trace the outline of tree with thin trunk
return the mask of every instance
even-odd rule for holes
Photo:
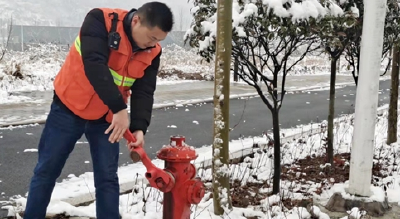
[[[8,50],[8,47],[11,39],[13,28],[13,19],[14,18],[10,17],[9,23],[8,23],[6,31],[2,34],[3,41],[1,47],[2,47],[0,51],[0,61],[2,61]]]
[[[397,0],[388,0],[388,12],[386,18],[385,30],[384,37],[384,45],[392,46],[392,61],[391,80],[390,99],[388,113],[387,144],[391,144],[398,141],[397,140],[398,110],[399,87],[400,55],[400,8]]]
[[[236,57],[232,58],[234,59],[234,63],[233,72],[234,81],[237,82],[239,81],[238,68],[238,61]]]
[[[214,215],[222,215],[232,210],[232,205],[230,196],[229,165],[229,111],[230,79],[230,70],[232,47],[231,40],[232,42],[232,0],[218,1],[217,12],[217,34],[216,45],[215,68],[214,106],[214,124],[213,147],[213,160],[212,164],[213,180],[213,193]]]
[[[316,37],[308,33],[306,24],[301,24],[292,23],[285,19],[282,26],[278,22],[273,24],[278,26],[271,25],[271,31],[266,28],[261,31],[256,28],[253,23],[248,25],[249,29],[245,30],[247,35],[253,36],[251,37],[235,38],[235,45],[233,49],[233,54],[238,60],[238,74],[239,78],[255,89],[272,114],[273,125],[274,157],[274,164],[273,187],[272,194],[277,194],[280,190],[281,160],[281,144],[279,114],[286,92],[285,88],[286,76],[306,55],[318,49],[318,42]],[[253,33],[249,31],[250,29],[254,30]]]
[[[357,24],[358,12],[357,14],[352,6],[356,5],[354,0],[344,1],[336,0],[331,2],[327,2],[327,7],[331,7],[333,3],[340,6],[345,9],[342,14],[335,16],[327,16],[318,21],[318,23],[312,25],[314,33],[319,36],[323,48],[330,58],[330,82],[329,105],[327,136],[326,140],[327,144],[326,151],[327,161],[333,168],[334,162],[334,127],[335,105],[335,90],[337,70],[337,63],[346,48],[354,39],[353,30]]]
[[[179,31],[182,31],[183,29],[183,21],[184,15],[183,14],[183,10],[184,9],[180,8],[179,13]]]
[[[341,55],[343,51],[343,47],[332,48],[328,47],[327,46],[326,50],[330,56],[331,69],[330,76],[330,81],[329,104],[328,122],[327,133],[327,146],[326,150],[327,162],[331,164],[332,168],[334,164],[334,149],[333,145],[334,139],[334,126],[335,104],[335,91],[337,68],[337,62]]]
[[[398,108],[398,99],[399,75],[400,53],[400,49],[398,44],[396,44],[393,49],[393,60],[392,64],[391,83],[390,98],[388,116],[387,142],[389,145],[395,142],[397,142],[397,138]]]

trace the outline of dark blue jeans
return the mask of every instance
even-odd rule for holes
[[[109,125],[105,120],[90,121],[82,119],[78,117],[63,107],[53,102],[39,143],[39,151],[38,162],[34,170],[34,174],[31,180],[24,217],[24,219],[44,219],[48,204],[49,204],[56,180],[60,175],[67,159],[74,148],[75,144],[81,137],[84,133],[89,143],[92,159],[96,197],[96,213],[98,219],[119,219],[119,185],[117,173],[119,153],[119,143],[110,143],[108,140],[109,135],[103,134]]]

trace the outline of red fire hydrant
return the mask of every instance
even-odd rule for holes
[[[191,204],[198,204],[204,196],[205,192],[204,184],[201,182],[200,178],[196,177],[196,169],[194,165],[189,162],[197,158],[196,150],[193,147],[186,145],[184,136],[173,136],[170,141],[170,145],[165,146],[157,153],[157,157],[162,160],[165,160],[165,170],[171,173],[175,179],[175,185],[171,191],[171,192],[164,193],[163,212],[163,219],[190,219],[190,208]]]
[[[136,153],[141,159],[147,170],[145,175],[151,186],[158,189],[164,193],[163,210],[163,219],[189,219],[191,213],[190,208],[191,204],[198,204],[204,196],[205,192],[204,184],[201,182],[200,178],[196,177],[196,169],[194,165],[189,162],[196,159],[197,155],[195,150],[193,147],[186,145],[184,136],[173,136],[170,140],[170,144],[164,147],[157,152],[157,157],[160,159],[165,161],[165,168],[163,169],[157,168],[150,160],[142,147],[131,149],[131,153]],[[124,136],[129,142],[137,141],[128,130]]]

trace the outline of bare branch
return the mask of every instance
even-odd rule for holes
[[[390,67],[392,62],[392,58],[387,58],[389,59],[388,63],[385,68],[385,71],[379,76],[384,76],[388,71]]]

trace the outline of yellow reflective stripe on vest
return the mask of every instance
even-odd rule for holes
[[[113,75],[114,82],[117,86],[121,86],[130,87],[132,86],[136,79],[128,77],[123,77],[123,76],[119,74],[115,71],[110,68],[108,69],[110,70],[112,77]],[[80,39],[79,34],[75,41],[75,48],[80,55],[82,55],[81,52],[81,50]],[[123,85],[122,83],[123,80]]]
[[[80,43],[80,39],[79,34],[75,41],[75,48],[78,52],[81,56],[82,55],[81,52]]]

